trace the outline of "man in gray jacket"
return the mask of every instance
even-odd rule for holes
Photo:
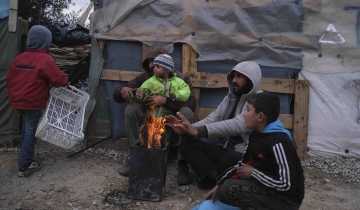
[[[251,131],[246,128],[244,119],[241,114],[246,108],[246,102],[249,97],[259,91],[257,90],[260,83],[262,74],[259,65],[254,62],[248,61],[237,64],[230,72],[227,77],[229,88],[229,92],[214,112],[213,112],[204,119],[193,124],[186,120],[181,113],[177,113],[178,118],[171,116],[166,117],[167,124],[173,128],[175,132],[183,136],[179,147],[179,151],[185,160],[183,164],[179,163],[178,169],[179,173],[178,179],[183,179],[190,176],[189,169],[187,162],[199,180],[198,185],[199,189],[211,189],[216,183],[222,172],[240,160],[248,144],[248,136]]]

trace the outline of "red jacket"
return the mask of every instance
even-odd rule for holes
[[[68,76],[60,70],[56,64],[54,59],[44,50],[36,49],[37,50],[29,49],[15,58],[10,67],[7,76],[7,86],[9,94],[10,107],[14,109],[25,110],[40,110],[44,109],[49,98],[49,93],[50,85],[54,87],[65,86],[68,84]]]

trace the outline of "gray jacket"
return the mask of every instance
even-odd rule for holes
[[[249,78],[253,82],[253,87],[249,93],[242,96],[237,104],[236,103],[239,98],[233,94],[233,86],[232,81],[234,76],[230,71],[227,77],[228,84],[229,88],[229,92],[220,104],[215,111],[210,114],[204,119],[193,124],[194,127],[206,126],[208,133],[208,143],[211,143],[211,140],[221,140],[228,137],[231,138],[239,138],[240,135],[244,142],[239,144],[235,146],[235,150],[239,152],[243,153],[248,143],[248,136],[251,130],[247,129],[245,123],[244,118],[241,114],[245,109],[246,111],[247,100],[250,96],[258,92],[263,92],[257,90],[261,80],[262,74],[259,66],[257,63],[250,61],[245,61],[247,62],[242,62],[236,65],[232,70],[243,74]],[[230,115],[234,108],[236,108],[235,114],[234,118],[229,119]],[[227,141],[225,144],[229,143]]]

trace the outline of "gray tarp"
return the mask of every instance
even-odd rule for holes
[[[297,49],[303,47],[319,49],[318,36],[304,36],[302,32],[303,28],[304,8],[301,0],[296,4],[294,0],[236,1],[212,1],[196,0],[188,1],[164,0],[151,2],[147,1],[122,1],[104,0],[104,8],[96,11],[90,15],[91,25],[90,33],[97,38],[101,38],[117,40],[138,40],[153,46],[166,46],[171,52],[173,42],[185,42],[189,44],[200,54],[199,61],[232,59],[238,61],[253,60],[264,66],[285,67],[296,69],[302,69],[301,55]]]
[[[8,18],[0,20],[0,83],[0,143],[8,141],[19,135],[19,118],[18,113],[14,110],[10,108],[9,104],[8,95],[8,91],[6,85],[6,78],[8,70],[11,64],[15,57],[19,54],[21,46],[21,37],[23,33],[21,26],[21,19],[18,19],[17,27],[17,31],[14,33],[8,32]]]

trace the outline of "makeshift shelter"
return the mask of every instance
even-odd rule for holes
[[[13,140],[17,137],[19,137],[19,116],[16,110],[11,109],[9,105],[8,95],[8,91],[6,85],[6,78],[8,69],[15,58],[21,51],[24,47],[22,44],[22,36],[27,33],[28,27],[25,21],[21,20],[21,18],[17,18],[17,10],[10,10],[9,14],[9,7],[14,9],[14,5],[10,6],[10,0],[6,0],[0,2],[0,71],[0,143],[7,142]]]
[[[196,113],[197,117],[203,117],[213,110],[227,92],[226,86],[223,82],[224,76],[237,62],[252,60],[260,64],[264,77],[286,79],[278,80],[283,86],[294,87],[298,94],[291,91],[281,95],[281,119],[284,123],[286,114],[292,116],[288,128],[301,127],[293,134],[300,144],[304,144],[309,155],[360,157],[359,100],[360,57],[359,53],[360,37],[360,3],[355,0],[336,1],[326,0],[237,0],[228,1],[196,0],[187,1],[163,0],[122,1],[105,0],[94,2],[98,9],[90,15],[91,27],[90,33],[95,37],[93,45],[100,54],[92,59],[90,83],[98,88],[90,93],[94,98],[88,107],[88,114],[92,111],[97,96],[97,105],[88,124],[88,137],[98,137],[112,135],[113,139],[125,137],[124,120],[124,109],[127,104],[116,104],[112,99],[113,90],[135,76],[141,69],[141,61],[148,47],[162,46],[169,50],[175,61],[175,67],[190,76],[195,86],[199,88],[199,105]],[[307,85],[306,81],[297,86],[298,78],[310,81],[310,97],[309,102],[306,93]],[[273,86],[266,91],[277,92]],[[263,84],[260,89],[267,89]]]

